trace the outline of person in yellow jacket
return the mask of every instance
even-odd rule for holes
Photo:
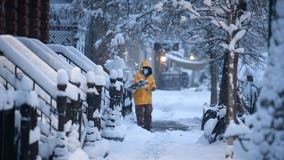
[[[152,104],[152,93],[156,88],[156,83],[154,78],[152,74],[152,69],[149,63],[145,60],[141,62],[141,64],[139,70],[136,74],[134,78],[134,83],[138,83],[142,80],[146,80],[148,83],[143,86],[143,87],[136,89],[134,93],[135,111],[138,125],[150,131],[151,130],[152,116],[151,114],[153,109]]]

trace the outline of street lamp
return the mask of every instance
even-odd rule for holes
[[[191,60],[195,60],[195,56],[194,55],[190,55],[189,59]]]
[[[161,63],[165,63],[167,61],[167,57],[165,55],[161,55],[163,56],[160,56],[160,61]]]

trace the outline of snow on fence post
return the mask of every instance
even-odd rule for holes
[[[105,124],[105,128],[103,130],[102,135],[103,137],[108,139],[112,139],[114,135],[109,134],[107,131],[111,131],[115,129],[115,112],[116,94],[116,89],[115,84],[117,77],[117,72],[114,70],[113,69],[110,73],[110,79],[111,85],[109,87],[109,91],[110,101],[109,105],[107,118]]]
[[[94,77],[95,87],[98,93],[98,95],[96,95],[95,99],[96,107],[95,112],[99,113],[99,115],[97,114],[95,115],[98,115],[95,120],[95,125],[99,128],[97,129],[101,130],[101,108],[102,94],[102,90],[105,85],[106,82],[104,72],[103,74],[103,70],[98,70],[96,76]]]
[[[88,112],[87,116],[89,121],[88,120],[87,133],[86,138],[84,144],[84,151],[88,154],[90,159],[100,159],[105,157],[108,155],[108,151],[107,142],[102,139],[100,131],[101,127],[101,115],[100,110],[101,100],[101,96],[97,91],[95,87],[99,86],[99,88],[103,88],[101,87],[105,84],[105,80],[104,77],[100,77],[100,75],[94,75],[96,74],[92,71],[88,71],[87,76],[87,83],[88,89],[87,94]]]
[[[114,110],[114,109],[116,102],[117,98],[116,97],[116,88],[115,84],[117,79],[117,72],[114,70],[113,69],[110,73],[110,80],[111,84],[109,88],[110,102],[110,109]]]
[[[121,114],[124,115],[123,97],[124,92],[123,85],[123,73],[122,69],[118,69],[117,72],[118,73],[117,76],[117,83],[116,81],[117,85],[116,88],[117,100],[116,105],[120,108],[118,108]]]
[[[15,116],[14,101],[13,94],[9,91],[6,90],[4,86],[0,83],[0,139],[0,159],[16,159],[16,148],[14,144],[15,132]]]
[[[105,128],[103,129],[102,136],[107,139],[111,139],[116,140],[123,141],[125,134],[125,127],[122,125],[120,123],[121,114],[120,113],[117,109],[118,100],[117,95],[118,97],[117,93],[118,87],[120,87],[117,82],[117,72],[116,70],[112,70],[110,73],[110,80],[111,84],[109,88],[110,102],[110,106],[108,109],[108,115],[107,119],[105,123]]]
[[[72,100],[68,101],[66,111],[66,117],[67,117],[66,121],[71,120],[72,122],[72,124],[77,124],[81,125],[80,120],[81,122],[81,115],[80,117],[81,111],[80,109],[81,105],[80,94],[78,93],[74,93],[78,95],[78,99],[76,100]],[[79,68],[78,67],[74,67],[71,71],[70,80],[71,83],[79,88],[81,84],[81,72]]]
[[[98,93],[97,92],[95,88],[95,84],[94,79],[95,76],[93,71],[89,71],[87,74],[87,88],[88,86],[87,94],[87,98],[88,110],[87,115],[88,121],[94,121],[94,117],[93,116],[95,112],[96,106],[95,98]]]
[[[37,157],[39,149],[39,143],[38,143],[40,135],[40,131],[37,125],[37,111],[36,109],[38,105],[38,97],[36,92],[32,90],[33,88],[33,82],[29,79],[26,77],[22,77],[21,81],[19,84],[19,89],[16,93],[15,100],[16,104],[16,108],[20,108],[21,118],[20,140],[20,159],[23,160],[33,160],[37,159]]]
[[[57,104],[58,118],[58,132],[57,134],[55,147],[53,153],[53,159],[67,159],[67,152],[68,154],[66,143],[66,138],[64,129],[64,125],[66,121],[65,118],[65,114],[67,98],[65,91],[67,87],[68,81],[68,76],[67,72],[63,69],[59,69],[57,73],[57,87],[58,91],[56,99]]]

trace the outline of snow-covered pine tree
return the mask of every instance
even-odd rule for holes
[[[284,74],[283,70],[284,66],[284,11],[284,0],[270,0],[270,25],[269,29],[270,33],[269,56],[269,62],[265,77],[266,77],[263,88],[258,101],[258,105],[256,117],[256,121],[254,125],[254,130],[253,143],[255,149],[253,153],[254,159],[265,160],[284,160],[284,154],[283,150],[284,146],[284,87]]]

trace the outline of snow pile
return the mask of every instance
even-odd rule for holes
[[[108,142],[102,139],[101,136],[100,132],[99,132],[98,128],[94,127],[94,122],[90,121],[89,120],[88,125],[86,138],[83,149],[88,155],[91,160],[101,159],[107,155],[109,151]]]
[[[104,73],[102,66],[98,65],[95,70],[95,74],[96,74],[94,81],[96,85],[101,86],[105,86],[106,84],[106,75]]]
[[[95,84],[99,86],[105,86],[106,82],[105,77],[104,75],[97,75],[94,80],[95,80]]]
[[[30,130],[29,137],[30,137],[29,142],[29,144],[33,144],[35,142],[40,140],[40,131],[39,127],[35,127],[34,129]]]
[[[67,70],[61,69],[59,71],[58,69],[57,76],[57,84],[62,85],[67,85],[69,80],[68,75],[66,71]]]
[[[64,159],[68,159],[69,157],[68,151],[66,145],[66,137],[64,132],[57,132],[57,136],[56,138],[54,151],[54,155],[53,159],[58,160]]]
[[[80,68],[76,67],[74,67],[71,71],[70,77],[70,81],[73,83],[77,84],[81,84],[82,78],[81,72]]]
[[[101,118],[101,114],[99,113],[98,108],[93,114],[93,118]]]
[[[122,141],[124,138],[126,134],[126,128],[124,124],[121,122],[123,121],[120,109],[121,109],[121,106],[114,106],[114,110],[113,110],[110,108],[107,109],[107,111],[108,115],[106,120],[105,125],[102,132],[102,137],[107,138],[105,139],[110,139]]]
[[[100,140],[95,142],[95,145],[91,146],[87,146],[83,149],[88,155],[90,160],[101,160],[109,154],[109,144],[107,140],[103,139]]]
[[[88,71],[87,74],[87,82],[90,83],[95,83],[95,79],[96,77],[94,71]]]
[[[203,0],[203,3],[207,6],[209,7],[212,6],[212,1],[210,0]]]
[[[40,140],[39,143],[39,155],[44,159],[48,159],[50,155],[51,156],[55,146],[56,138],[57,137],[53,136],[46,137],[41,134]],[[40,128],[41,132],[47,133],[45,134],[48,135],[49,131],[49,126],[46,124],[41,124],[41,130]]]
[[[117,80],[114,85],[117,91],[121,91],[123,86],[123,82]]]
[[[115,79],[116,80],[118,75],[116,70],[111,70],[110,73],[110,77],[111,79]]]
[[[20,106],[24,104],[26,104],[33,107],[37,107],[39,104],[38,96],[36,92],[31,90],[33,89],[33,82],[25,76],[23,76],[21,80],[17,86],[18,89],[15,94],[15,100],[16,106]]]
[[[70,160],[89,160],[89,158],[86,152],[85,152],[81,149],[80,148],[76,149],[73,153],[71,153],[69,158],[67,159]]]
[[[117,78],[121,78],[122,80],[123,76],[123,72],[122,69],[118,69],[117,72]]]
[[[163,2],[158,2],[160,3],[158,3],[153,7],[158,11],[162,11],[163,9]]]
[[[122,33],[119,33],[115,35],[115,36],[111,41],[111,46],[115,46],[116,47],[120,45],[124,45],[125,44],[125,40]]]
[[[104,128],[103,133],[102,131],[102,136],[107,139],[112,139],[122,141],[124,138],[126,134],[127,128],[123,125],[119,125],[112,128],[113,127],[110,127]],[[107,124],[109,123],[108,121]]]
[[[208,139],[210,139],[212,135],[212,132],[215,127],[217,123],[217,119],[210,119],[205,123],[204,128],[204,136]]]
[[[110,70],[125,69],[126,67],[126,65],[124,60],[118,56],[113,56],[115,57],[111,60],[107,60],[105,64],[104,65],[107,70],[112,71]]]
[[[79,140],[79,135],[78,131],[79,129],[78,125],[74,124],[70,127],[70,133],[68,134],[67,141],[68,151],[72,153],[81,148],[81,144]]]
[[[224,134],[224,137],[236,136],[240,136],[245,135],[251,133],[250,129],[243,123],[241,122],[243,121],[239,121],[239,124],[237,124],[232,120],[231,120],[228,127],[227,128]]]

